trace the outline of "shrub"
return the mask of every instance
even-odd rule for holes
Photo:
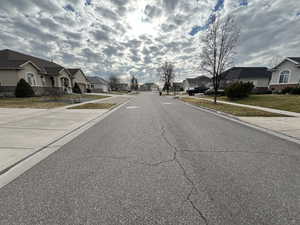
[[[82,94],[81,90],[78,84],[76,82],[73,88],[73,93]]]
[[[253,89],[251,93],[258,95],[271,94],[274,92],[270,89],[262,89],[264,90],[257,89]]]
[[[253,83],[249,82],[245,83],[241,82],[235,82],[225,89],[225,94],[228,98],[233,99],[238,99],[248,97],[254,87]]]
[[[297,88],[292,88],[290,92],[290,94],[299,95],[300,95],[300,87],[295,87]]]
[[[24,79],[20,79],[18,83],[17,84],[15,91],[15,96],[19,98],[29,97],[33,97],[35,94],[30,84],[25,81]]]
[[[281,94],[290,94],[293,88],[291,87],[287,87],[283,89],[282,88]]]

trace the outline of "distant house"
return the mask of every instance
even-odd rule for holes
[[[142,84],[139,88],[140,91],[157,91],[159,87],[157,84],[153,83],[146,83]]]
[[[80,88],[82,93],[85,93],[87,91],[88,85],[88,81],[85,75],[81,69],[79,68],[69,68],[68,71],[70,72],[71,76],[72,85],[74,88],[75,83],[77,83],[79,87]]]
[[[209,87],[211,83],[211,79],[209,77],[205,76],[199,76],[195,78],[188,78],[183,81],[183,87],[184,91],[185,91],[200,87]]]
[[[94,77],[87,77],[87,78],[89,82],[89,87],[88,87],[91,91],[93,93],[106,93],[110,91],[110,89],[109,82],[100,77],[96,76],[92,76]]]
[[[129,85],[126,83],[119,83],[117,84],[116,85],[116,90],[119,91],[129,91]]]
[[[285,59],[282,62],[274,68],[272,70],[272,78],[270,82],[270,87],[272,90],[279,91],[287,87],[296,87],[300,85],[300,57],[289,57]]]
[[[172,90],[175,91],[183,91],[183,82],[173,82],[172,86]]]
[[[247,82],[252,82],[254,86],[254,92],[262,92],[268,90],[269,84],[271,77],[272,73],[265,67],[233,67],[225,71],[221,76],[223,77],[220,86],[221,89],[223,89],[234,82],[238,81]]]
[[[66,93],[71,93],[72,91],[71,81],[70,77],[71,75],[69,71],[63,67],[55,63],[39,58],[14,51],[8,49],[0,51],[0,95],[8,95],[13,96],[15,88],[19,80],[23,78],[32,86],[36,95],[54,95]]]

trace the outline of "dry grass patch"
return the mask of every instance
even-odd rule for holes
[[[116,104],[110,103],[86,103],[81,105],[68,108],[69,109],[110,109],[116,106]]]
[[[224,112],[235,116],[244,117],[287,117],[284,115],[278,114],[249,108],[236,106],[225,104],[220,103],[214,104],[213,102],[205,100],[192,98],[186,97],[182,97],[181,99],[182,101],[190,103],[194,105],[211,109],[218,111]]]
[[[73,99],[77,101],[81,99],[83,99],[87,101],[92,100],[101,99],[109,97],[110,96],[92,95],[88,95],[84,94],[80,95],[76,94],[69,94],[71,95],[55,96],[31,97],[32,98],[0,98],[0,108],[30,108],[47,109],[66,106],[72,104]]]
[[[32,108],[43,109],[47,109],[65,106],[69,104],[62,102],[57,102],[43,101],[41,97],[33,97],[31,98],[0,98],[0,108]]]
[[[218,98],[218,100],[222,101],[226,101],[235,103],[251,105],[264,107],[288,111],[300,113],[300,95],[288,95],[270,94],[267,94],[263,95],[251,95],[247,98],[238,100],[231,100],[224,96]]]

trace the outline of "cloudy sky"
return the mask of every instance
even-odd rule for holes
[[[273,56],[300,56],[300,0],[140,0],[0,0],[0,49],[11,49],[50,59],[65,66],[76,67],[81,67],[87,75],[94,75],[108,78],[111,74],[120,75],[125,78],[132,74],[138,76],[139,82],[158,81],[156,69],[165,59],[174,62],[176,69],[177,79],[181,80],[187,77],[193,77],[201,74],[198,69],[199,62],[200,38],[204,33],[211,14],[217,11],[222,14],[234,14],[241,29],[241,36],[236,58],[236,66],[268,66]]]

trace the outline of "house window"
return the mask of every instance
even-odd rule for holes
[[[66,78],[61,78],[61,83],[62,87],[69,87],[69,80]]]
[[[55,82],[54,77],[50,77],[51,85],[53,88],[55,86]]]
[[[45,86],[46,84],[46,80],[45,76],[41,76],[42,86]]]
[[[27,73],[26,78],[27,78],[27,82],[32,86],[36,86],[36,82],[35,79],[34,74],[30,73]]]
[[[279,82],[280,83],[284,83],[282,84],[288,83],[290,74],[290,71],[285,70],[287,71],[283,71],[280,73]]]

